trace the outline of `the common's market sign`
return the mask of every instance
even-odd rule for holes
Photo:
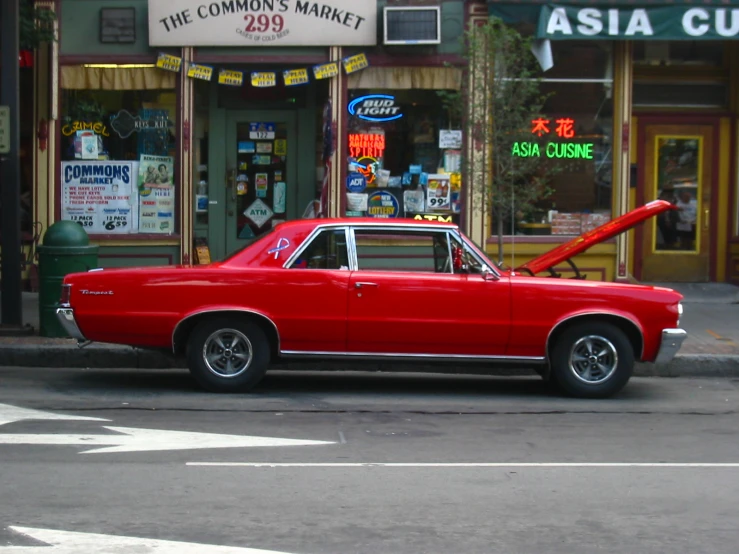
[[[739,7],[681,6],[631,8],[633,7],[586,7],[552,4],[542,6],[538,20],[537,37],[552,39],[578,39],[685,40],[708,39],[724,40],[739,36]]]
[[[149,40],[151,46],[339,46],[376,45],[377,3],[373,0],[169,0],[148,0]]]

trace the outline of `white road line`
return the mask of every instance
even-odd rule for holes
[[[335,442],[267,437],[231,435],[163,430],[105,426],[104,428],[119,434],[98,435],[88,434],[83,435],[69,434],[0,434],[0,444],[19,445],[71,445],[85,447],[96,446],[80,453],[110,453],[178,450],[258,447],[309,446],[335,444]]]
[[[114,535],[73,532],[58,530],[11,526],[9,529],[48,544],[44,546],[0,546],[0,554],[57,554],[102,553],[146,552],[152,554],[289,554],[290,553],[251,548],[193,543]]]
[[[32,420],[46,420],[69,421],[102,421],[106,422],[111,420],[101,418],[63,414],[59,413],[46,412],[32,409],[22,408],[6,404],[0,404],[0,425],[3,425],[19,421]]]
[[[403,468],[739,468],[739,463],[684,463],[662,462],[646,463],[632,462],[579,462],[525,463],[506,462],[500,463],[383,463],[336,462],[318,463],[281,463],[259,462],[187,462],[186,466],[213,467],[239,467],[260,468],[264,467],[285,468],[351,468],[374,467]]]

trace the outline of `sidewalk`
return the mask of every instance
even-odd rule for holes
[[[739,377],[739,287],[723,283],[696,284],[664,283],[649,283],[674,288],[685,296],[681,327],[689,333],[677,357],[668,364],[637,364],[635,375],[672,377],[681,376],[714,376]],[[23,337],[0,337],[0,365],[25,367],[118,368],[160,369],[184,366],[184,360],[173,360],[168,354],[123,346],[94,343],[82,349],[78,348],[74,340],[40,337],[36,335]],[[33,326],[37,334],[39,326],[38,294],[34,293],[23,293],[23,323]],[[332,369],[349,369],[357,364],[343,363],[311,364],[316,368],[330,365]],[[390,367],[378,364],[362,364],[369,369],[381,370]],[[464,371],[464,366],[455,366],[460,372]],[[412,366],[404,365],[404,370],[412,370]],[[303,365],[295,367],[310,368]]]

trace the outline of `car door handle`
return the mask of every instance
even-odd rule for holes
[[[366,282],[356,282],[355,284],[355,288],[360,289],[358,288],[369,287],[378,287],[378,283]]]

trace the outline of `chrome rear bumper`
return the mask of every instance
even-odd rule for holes
[[[57,317],[61,325],[68,334],[79,341],[85,341],[87,340],[81,332],[76,322],[73,309],[69,307],[61,307],[56,310]]]
[[[662,338],[660,347],[656,357],[654,363],[666,363],[672,360],[681,347],[681,346],[687,335],[686,331],[682,329],[677,328],[673,329],[664,329],[662,332]]]

